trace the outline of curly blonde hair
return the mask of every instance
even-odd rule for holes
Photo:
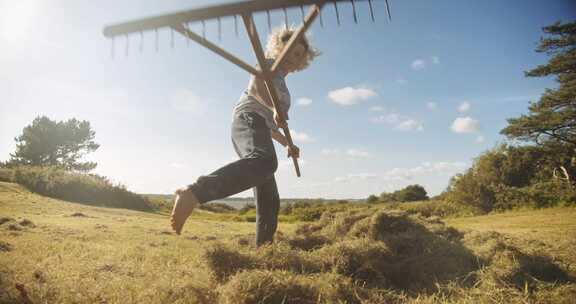
[[[274,59],[278,57],[291,37],[295,32],[298,28],[292,27],[288,28],[284,27],[276,28],[270,33],[268,39],[266,49],[266,57]],[[304,69],[309,66],[310,62],[316,57],[320,55],[320,52],[316,49],[310,46],[309,40],[307,36],[303,35],[300,41],[304,47],[306,52],[301,61],[296,64],[295,71],[299,71]]]

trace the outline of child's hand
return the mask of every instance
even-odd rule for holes
[[[292,157],[299,158],[300,154],[300,151],[298,147],[294,145],[290,146],[288,146],[288,157]]]

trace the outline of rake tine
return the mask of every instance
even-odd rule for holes
[[[202,20],[202,36],[203,40],[207,39],[205,38],[206,30],[205,20]]]
[[[222,37],[221,30],[221,18],[219,17],[217,18],[218,28],[218,40],[221,41],[221,35]]]
[[[357,24],[358,23],[357,18],[356,10],[355,1],[353,0],[351,0],[352,7],[353,11],[353,15],[355,24]]]
[[[285,6],[283,9],[285,24],[285,29],[288,29],[288,19],[287,10]]]
[[[304,16],[305,18],[304,13],[304,8],[302,5],[300,6],[301,14],[302,22],[304,22]]]
[[[388,0],[385,0],[387,13],[388,13],[389,21],[391,21],[391,16],[389,4]]]
[[[157,28],[153,29],[155,30],[155,49],[157,53],[159,50],[159,35],[158,30]]]
[[[111,39],[111,59],[114,59],[115,51],[115,39],[114,41],[115,36],[112,36]]]
[[[319,10],[319,19],[321,28],[323,28],[324,27],[322,15],[322,6]]]
[[[129,54],[129,35],[125,35],[126,39],[126,43],[125,54],[127,58]]]
[[[370,0],[368,0],[370,12],[371,18],[373,23],[374,21],[375,23],[375,20],[373,10],[372,1]]]
[[[140,48],[140,53],[142,53],[144,48],[144,36],[142,31],[140,31],[140,45],[139,50]]]
[[[336,14],[337,22],[338,26],[340,26],[340,18],[338,10],[337,2],[335,1],[333,2]]]
[[[187,43],[187,47],[191,46],[190,45],[190,42],[191,38],[189,34],[189,32],[187,32],[187,35],[188,39],[186,39]],[[185,23],[184,27],[189,31],[190,29],[191,28],[189,23]]]
[[[170,28],[171,40],[171,47],[173,50],[175,45],[174,40],[174,31],[172,27]]]
[[[237,19],[237,15],[234,15],[234,24],[235,32],[235,36],[238,37],[238,26]]]
[[[271,20],[270,11],[268,10],[266,11],[267,17],[267,22],[269,33],[273,32],[272,31],[271,24]]]

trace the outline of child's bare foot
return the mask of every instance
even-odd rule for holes
[[[184,188],[176,191],[176,196],[173,208],[171,215],[171,224],[172,228],[178,235],[180,234],[184,224],[194,209],[200,204],[198,200],[192,191],[188,189]]]

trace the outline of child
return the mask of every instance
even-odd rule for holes
[[[287,148],[289,157],[299,157],[299,148],[294,145],[288,146],[286,138],[277,129],[286,125],[275,110],[269,97],[264,81],[252,76],[247,89],[242,95],[233,111],[232,140],[235,149],[240,159],[224,166],[208,175],[200,176],[194,184],[176,191],[176,197],[171,216],[171,224],[176,233],[180,234],[183,226],[193,209],[204,203],[233,195],[253,187],[256,204],[256,247],[272,242],[276,230],[280,200],[274,175],[278,164],[272,138]],[[290,103],[290,96],[284,79],[287,74],[305,69],[319,53],[309,45],[307,38],[303,36],[290,51],[273,81],[280,103],[278,107],[287,120]],[[266,63],[271,66],[295,31],[295,29],[275,29],[269,37],[266,50]]]

